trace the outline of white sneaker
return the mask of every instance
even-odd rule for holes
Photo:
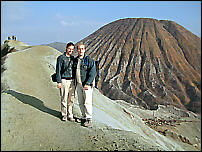
[[[62,119],[62,121],[67,121],[67,116],[63,116]]]

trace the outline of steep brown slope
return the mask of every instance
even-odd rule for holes
[[[201,101],[201,39],[173,21],[169,21],[144,18],[129,18],[125,19],[122,19],[109,23],[82,40],[87,48],[87,54],[88,54],[95,59],[100,61],[101,73],[101,77],[99,83],[99,88],[104,94],[112,99],[122,99],[133,104],[139,104],[146,108],[153,109],[157,108],[157,104],[171,104],[181,108],[190,110],[194,112],[200,112]]]

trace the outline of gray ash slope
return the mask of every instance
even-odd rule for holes
[[[66,47],[66,43],[58,42],[54,42],[49,44],[45,44],[43,45],[49,46],[54,48],[60,52],[63,52],[64,51]]]
[[[137,104],[147,109],[157,109],[159,104],[164,105],[170,104],[180,108],[190,110],[197,113],[201,113],[201,39],[180,25],[172,21],[151,19],[149,18],[127,18],[112,22],[102,27],[82,40],[86,46],[88,55],[95,59],[100,61],[100,79],[98,87],[101,92],[108,97],[115,100],[124,100],[135,105]]]

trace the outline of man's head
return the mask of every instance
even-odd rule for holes
[[[83,42],[80,42],[77,47],[77,51],[80,57],[83,57],[85,53],[85,44],[84,46]]]
[[[71,42],[69,42],[66,46],[66,53],[67,55],[71,55],[74,50],[74,44]]]

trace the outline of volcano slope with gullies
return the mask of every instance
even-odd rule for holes
[[[27,151],[52,150],[72,150],[77,151],[106,150],[142,150],[146,151],[169,150],[200,150],[200,120],[194,113],[183,111],[177,111],[171,108],[172,112],[168,113],[166,107],[155,111],[155,115],[159,117],[177,117],[182,112],[182,118],[198,120],[194,122],[183,122],[175,128],[184,137],[189,138],[190,144],[183,142],[178,138],[174,138],[171,136],[165,136],[146,125],[141,118],[147,118],[152,116],[152,111],[139,108],[121,101],[114,101],[101,94],[97,89],[94,89],[93,96],[93,123],[92,127],[86,128],[82,126],[78,123],[64,122],[60,120],[60,96],[56,84],[51,81],[50,75],[55,72],[55,65],[56,59],[61,53],[53,48],[46,46],[20,46],[20,41],[7,41],[8,48],[15,48],[16,52],[6,54],[4,64],[2,65],[5,70],[1,74],[1,84],[3,84],[1,92],[1,150],[23,150]],[[74,112],[75,116],[81,117],[76,94]],[[182,130],[186,127],[186,135]],[[194,140],[197,136],[198,141]]]
[[[182,109],[190,110],[196,113],[201,113],[201,39],[180,25],[172,21],[151,19],[149,18],[127,18],[112,22],[102,27],[82,40],[87,48],[87,54],[100,62],[100,80],[98,84],[98,87],[101,92],[108,97],[115,100],[124,100],[135,105],[140,105],[146,109],[157,109],[158,105],[173,105]]]

